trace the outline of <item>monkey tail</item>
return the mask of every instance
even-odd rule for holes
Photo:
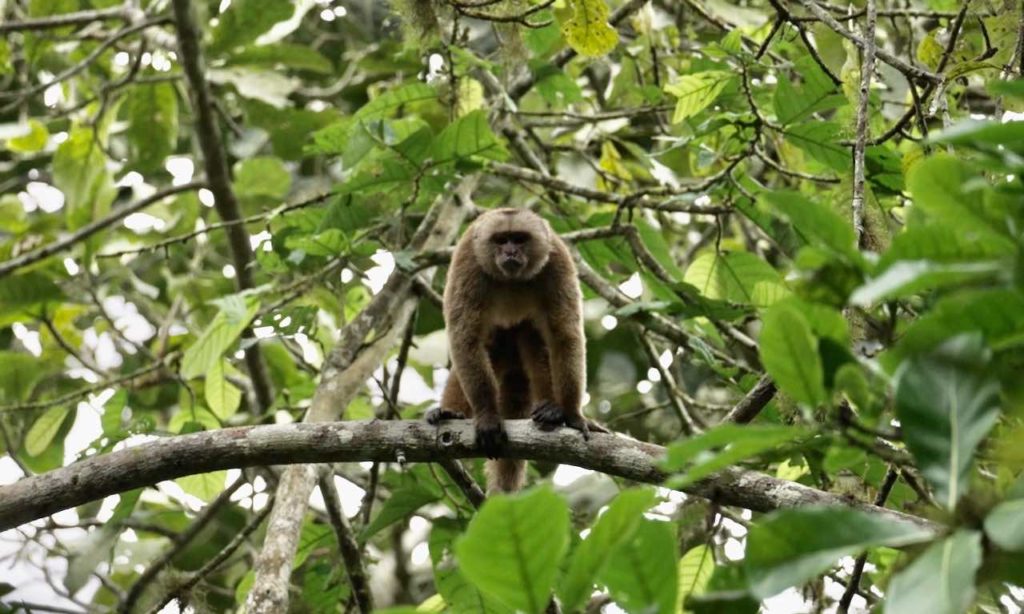
[[[488,493],[509,493],[517,491],[521,488],[525,480],[525,473],[526,461],[510,459],[496,459],[486,461],[486,469]]]

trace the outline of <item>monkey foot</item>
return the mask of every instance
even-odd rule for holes
[[[552,430],[559,426],[565,426],[580,431],[584,438],[589,440],[588,421],[581,416],[570,414],[559,406],[549,401],[542,401],[535,406],[532,412],[532,420],[543,430]]]
[[[465,415],[459,412],[438,407],[428,409],[424,416],[424,418],[429,424],[437,426],[441,421],[456,419],[465,419]]]
[[[500,418],[495,417],[494,419],[478,418],[475,422],[476,441],[478,446],[487,458],[494,459],[499,457],[501,452],[508,440],[508,435]]]

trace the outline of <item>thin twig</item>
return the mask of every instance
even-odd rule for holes
[[[194,181],[187,183],[166,188],[136,202],[120,208],[102,219],[96,220],[86,225],[64,238],[37,249],[0,263],[0,279],[14,271],[66,250],[74,245],[111,226],[131,214],[139,211],[159,202],[169,196],[183,192],[202,189],[207,185],[201,181]]]
[[[838,605],[838,613],[844,614],[848,612],[854,596],[859,590],[860,581],[865,567],[867,556],[866,551],[856,559],[849,581]],[[880,507],[884,505],[899,475],[899,471],[896,466],[890,465],[876,496],[873,504]],[[869,4],[868,9],[869,21],[871,20],[873,0],[868,0]]]
[[[373,611],[373,600],[360,546],[354,536],[351,525],[341,509],[339,495],[333,481],[333,472],[329,469],[321,473],[319,484],[329,519],[335,534],[354,599],[359,611],[363,614],[368,614]]]

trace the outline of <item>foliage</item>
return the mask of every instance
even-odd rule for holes
[[[357,543],[384,611],[543,612],[554,597],[568,613],[611,604],[630,612],[747,612],[783,592],[792,609],[831,609],[849,592],[855,608],[901,612],[1021,609],[1024,581],[1024,239],[1024,89],[1018,7],[1008,2],[878,2],[878,62],[867,97],[866,148],[856,149],[862,53],[865,3],[811,5],[840,20],[841,34],[808,3],[584,0],[404,0],[194,2],[216,135],[203,130],[170,2],[33,0],[0,4],[0,482],[50,470],[145,439],[227,427],[303,419],[332,346],[350,339],[355,356],[388,328],[359,318],[392,269],[418,270],[444,261],[444,253],[415,254],[409,238],[457,188],[475,177],[475,207],[532,206],[571,239],[584,267],[590,416],[618,431],[666,447],[664,487],[692,490],[722,471],[754,470],[735,483],[758,508],[752,511],[595,475],[567,484],[548,464],[532,463],[527,491],[489,498],[477,511],[458,483],[436,465],[368,464],[335,467]],[[34,600],[94,611],[144,611],[175,597],[197,611],[234,611],[250,592],[269,490],[265,474],[218,471],[119,495],[3,535],[21,549],[17,570],[51,581],[24,586],[0,582],[0,612]],[[347,419],[418,417],[444,378],[443,324],[438,305],[423,297],[404,352],[388,359],[345,409]],[[290,591],[292,611],[347,612],[355,595],[326,515],[316,506],[303,520]],[[905,523],[867,507],[805,507],[769,492],[757,472],[905,513]],[[723,421],[766,376],[776,388],[745,406],[754,424]],[[223,186],[202,135],[226,155]],[[852,573],[851,557],[865,557],[867,572]],[[441,290],[445,267],[428,283]],[[465,462],[478,481],[481,463]]]

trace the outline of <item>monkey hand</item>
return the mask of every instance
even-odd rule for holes
[[[445,420],[458,419],[465,419],[465,415],[457,411],[445,409],[439,406],[427,410],[423,418],[430,424],[436,426]]]
[[[489,413],[480,413],[475,418],[476,441],[479,448],[489,459],[496,459],[509,439],[501,419],[497,414]]]
[[[550,430],[563,425],[581,432],[585,440],[589,440],[589,434],[588,421],[579,414],[568,412],[551,401],[541,401],[534,408],[532,412],[532,419],[543,430]]]

